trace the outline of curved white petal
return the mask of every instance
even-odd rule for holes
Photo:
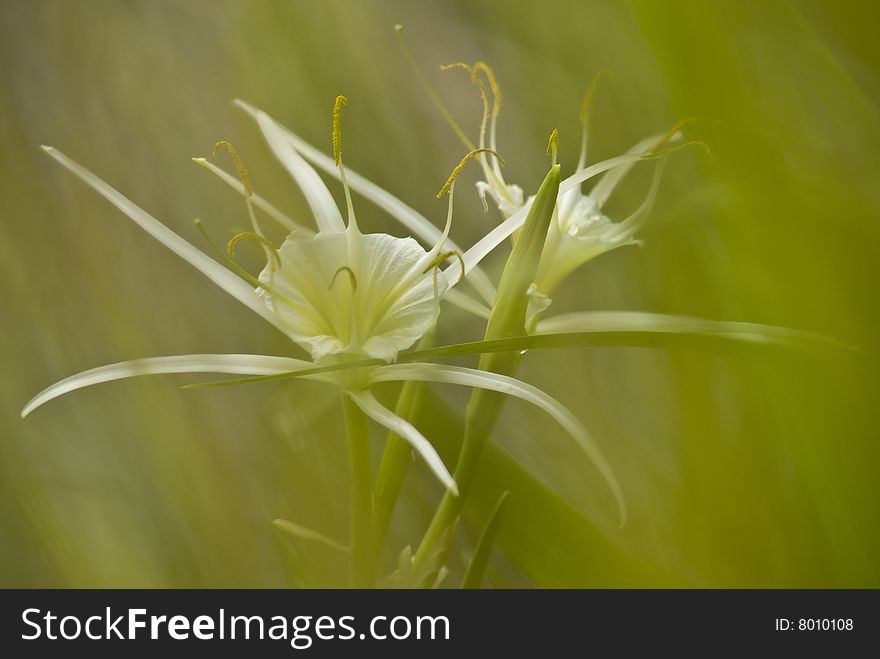
[[[625,501],[623,494],[614,474],[598,446],[575,416],[559,402],[538,388],[516,379],[500,374],[463,367],[448,365],[421,363],[395,364],[377,368],[371,376],[371,382],[394,381],[420,381],[455,384],[486,389],[513,396],[533,404],[545,411],[561,425],[572,437],[595,465],[613,493],[618,506],[621,527],[625,524],[627,514]]]
[[[297,223],[261,196],[254,193],[251,198],[255,206],[260,209],[286,229],[297,234],[306,236],[314,234],[313,230]],[[215,175],[241,195],[246,196],[245,186],[239,180],[203,157],[192,158],[193,162],[206,169]]]
[[[427,245],[434,245],[443,233],[425,217],[384,189],[347,167],[346,176],[349,186],[364,197],[388,213]],[[338,179],[340,176],[334,160],[299,137],[260,110],[241,100],[234,101],[256,120],[273,150],[281,146],[272,146],[272,141],[291,146],[310,162],[326,173]],[[487,303],[491,304],[494,300],[495,290],[488,278],[481,270],[468,269],[468,276],[470,282]],[[449,250],[463,252],[454,242],[447,240],[446,244]],[[268,120],[274,128],[267,133],[264,126]]]
[[[266,307],[252,287],[226,268],[199,250],[99,178],[53,147],[43,146],[45,152],[95,190],[158,241],[198,270],[218,286],[274,325],[286,334],[284,326]]]
[[[697,334],[763,344],[788,344],[799,341],[851,349],[834,339],[809,332],[788,328],[754,323],[710,320],[696,317],[631,311],[586,311],[569,313],[547,318],[537,322],[536,334],[548,334],[572,332],[650,332],[680,334]]]
[[[293,339],[310,352],[316,362],[337,353],[362,354],[392,362],[400,350],[408,348],[435,324],[439,310],[439,299],[444,292],[445,281],[440,280],[435,290],[433,274],[412,269],[425,257],[426,251],[412,238],[397,238],[383,234],[359,234],[354,247],[349,239],[351,232],[322,232],[308,239],[287,238],[278,251],[280,267],[267,266],[259,277],[269,290],[261,293],[270,308],[274,309]],[[277,292],[277,300],[273,299],[272,291]]]
[[[443,296],[443,300],[484,320],[488,320],[491,314],[491,309],[468,295],[457,290],[447,290]]]
[[[363,412],[379,424],[402,437],[411,444],[444,486],[456,496],[458,496],[458,489],[454,480],[431,443],[410,423],[379,403],[369,391],[349,391],[348,394]]]
[[[310,362],[285,357],[242,354],[192,354],[146,358],[107,365],[87,370],[64,379],[50,386],[39,393],[25,405],[21,413],[23,418],[42,405],[64,394],[93,385],[136,376],[147,375],[185,373],[221,373],[243,375],[273,375],[306,368],[313,366]],[[316,380],[331,381],[319,376],[305,376]]]
[[[603,207],[616,187],[624,178],[638,161],[638,157],[613,169],[603,176],[591,190],[589,195],[598,203],[599,209]],[[647,153],[662,138],[664,134],[656,134],[642,140],[629,149],[623,157],[632,156],[641,156]]]
[[[321,231],[341,231],[346,228],[335,201],[326,186],[315,171],[299,154],[284,137],[283,133],[276,123],[264,113],[258,112],[255,118],[271,150],[285,167],[301,189]]]
[[[531,197],[520,210],[503,222],[494,228],[462,255],[466,276],[490,253],[523,225],[531,205]],[[630,163],[634,163],[645,158],[641,155],[626,155],[612,158],[593,165],[570,176],[561,182],[559,195],[561,196],[583,182],[599,174]],[[461,267],[455,264],[443,271],[450,286],[454,286],[460,278]]]

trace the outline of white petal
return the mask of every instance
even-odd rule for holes
[[[373,183],[350,168],[346,168],[346,177],[351,188],[387,212],[427,245],[434,245],[442,234],[441,230],[422,215],[387,191]],[[276,127],[271,133],[271,139],[290,145],[306,159],[329,175],[339,179],[339,173],[334,160],[273,120],[263,112],[243,101],[239,100],[235,102],[259,122],[261,117],[266,117]],[[469,270],[469,281],[489,305],[494,301],[495,288],[481,270]],[[452,240],[445,243],[450,251],[463,252]],[[264,135],[268,142],[270,135],[264,130]],[[259,127],[264,128],[262,122]]]
[[[321,232],[309,239],[288,238],[280,248],[281,268],[272,271],[267,267],[260,276],[262,282],[280,295],[277,304],[267,292],[264,296],[283,321],[293,339],[309,351],[315,361],[336,353],[364,354],[387,361],[393,360],[399,351],[409,347],[435,324],[439,311],[439,301],[445,282],[440,281],[435,294],[432,273],[421,273],[404,287],[398,286],[427,253],[413,238],[397,238],[383,234],[360,234],[355,248],[349,241],[349,232]]]
[[[259,208],[285,228],[300,235],[308,236],[314,233],[314,231],[295,222],[260,195],[253,194],[251,198],[255,206]],[[193,162],[213,173],[241,195],[245,197],[245,189],[241,181],[234,177],[204,158],[192,158]]]
[[[636,159],[628,163],[623,164],[613,169],[603,176],[590,192],[590,196],[597,202],[599,209],[603,207],[616,187],[631,170],[638,161],[638,157]],[[663,136],[663,134],[656,134],[649,137],[637,143],[627,151],[624,157],[629,156],[640,156],[647,153]]]
[[[355,392],[347,392],[362,411],[379,424],[402,437],[409,442],[444,486],[457,496],[458,492],[457,485],[434,448],[428,440],[410,423],[379,403],[369,391]]]
[[[532,202],[531,197],[520,210],[493,229],[463,254],[464,267],[466,275],[472,271],[484,258],[522,226],[525,221]],[[560,196],[573,189],[582,182],[599,174],[628,163],[635,163],[645,158],[640,155],[636,156],[632,155],[612,158],[593,165],[570,176],[560,184]],[[451,288],[456,285],[460,275],[460,269],[459,265],[454,265],[443,271]]]
[[[457,290],[447,290],[443,296],[443,300],[484,320],[488,320],[491,314],[491,309],[468,295]]]
[[[44,146],[43,149],[53,158],[98,192],[148,233],[170,250],[185,260],[202,273],[218,286],[274,325],[286,333],[285,328],[260,299],[252,287],[226,268],[199,250],[89,171],[70,159],[55,148]]]
[[[410,380],[455,384],[486,389],[513,396],[534,404],[549,414],[570,434],[595,465],[613,493],[618,506],[621,526],[625,524],[627,515],[624,497],[615,476],[599,448],[576,417],[560,403],[539,389],[520,380],[499,374],[468,368],[449,365],[418,363],[412,364],[395,364],[377,368],[371,376],[371,382]]]
[[[43,390],[24,406],[21,414],[23,418],[42,405],[64,394],[96,384],[143,375],[186,373],[221,373],[243,375],[271,375],[309,368],[313,366],[310,362],[284,357],[241,354],[193,354],[147,358],[111,364],[87,370],[64,379]],[[314,377],[313,379],[326,380],[326,378]]]
[[[321,231],[342,231],[346,227],[335,201],[326,186],[315,171],[297,152],[285,138],[277,124],[264,113],[258,112],[255,117],[271,150],[285,167],[301,189]]]

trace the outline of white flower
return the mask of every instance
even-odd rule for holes
[[[259,289],[258,293],[275,312],[291,337],[308,351],[315,363],[325,362],[334,356],[373,357],[391,363],[398,352],[411,346],[436,323],[439,312],[439,298],[446,286],[446,278],[435,278],[427,271],[436,253],[425,251],[413,238],[398,238],[385,234],[360,234],[356,228],[348,231],[323,231],[307,239],[287,238],[278,251],[279,266],[270,261],[258,278],[272,290]]]
[[[426,250],[412,239],[360,232],[354,216],[344,168],[285,129],[260,111],[242,104],[257,120],[272,150],[301,188],[316,220],[317,232],[294,222],[253,191],[239,161],[239,181],[200,157],[194,160],[214,173],[245,197],[256,235],[265,246],[252,207],[257,207],[292,232],[277,252],[266,246],[267,264],[257,279],[240,270],[238,274],[203,253],[99,178],[53,147],[43,147],[45,152],[108,200],[140,227],[223,289],[311,353],[311,361],[282,356],[242,354],[197,354],[154,357],[101,366],[68,377],[42,390],[23,407],[22,418],[55,398],[88,386],[143,375],[182,373],[218,373],[257,377],[294,375],[340,388],[373,420],[407,440],[445,487],[457,494],[457,485],[430,442],[410,423],[382,405],[369,390],[374,383],[390,381],[426,381],[480,388],[503,393],[536,405],[558,421],[592,459],[622,504],[619,486],[595,442],[575,417],[562,405],[543,392],[514,378],[470,368],[430,363],[390,363],[435,324],[441,297],[486,318],[496,290],[478,267],[479,261],[518,227],[511,225],[491,234],[461,254],[448,237],[452,212],[452,194],[446,224],[442,231],[391,194],[353,172],[347,172],[351,186],[433,246]],[[302,155],[343,181],[348,205],[348,226],[323,182]],[[483,301],[454,289],[464,274]],[[440,249],[455,250],[460,259],[441,272],[436,267],[449,253]]]

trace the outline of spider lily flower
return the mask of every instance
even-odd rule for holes
[[[505,182],[497,157],[490,154],[477,156],[487,180],[478,184],[478,189],[497,203],[505,219],[467,250],[462,251],[451,241],[447,241],[448,248],[461,253],[461,266],[453,264],[444,271],[447,282],[445,300],[487,320],[495,295],[495,288],[478,266],[483,260],[523,225],[534,198],[522,199],[521,189]],[[632,236],[644,220],[654,199],[660,174],[655,174],[655,180],[645,201],[632,217],[622,223],[610,223],[602,233],[598,230],[577,236],[577,219],[571,213],[565,214],[562,225],[558,214],[551,226],[545,252],[560,251],[559,270],[568,270],[566,274],[594,256],[619,246],[633,243]],[[256,121],[270,147],[295,180],[300,180],[303,159],[337,180],[342,178],[334,160],[261,110],[239,99],[235,102]],[[583,182],[604,174],[593,193],[602,195],[604,201],[637,162],[661,157],[661,153],[651,153],[651,147],[664,139],[662,135],[656,135],[638,143],[626,153],[579,169],[560,183],[558,205],[578,207],[576,202]],[[351,170],[346,171],[348,183],[352,189],[378,206],[427,244],[433,244],[441,231],[420,214],[388,191]],[[495,151],[495,121],[498,112],[496,100],[496,109],[485,111],[483,124],[490,127],[477,147],[464,136],[465,144],[473,150]],[[483,300],[478,300],[454,288],[463,274]],[[543,282],[561,278],[549,266],[554,260],[547,255],[541,259],[547,264],[539,274]],[[475,65],[474,69],[485,71],[489,67]],[[493,76],[490,86],[497,91]],[[489,104],[484,93],[484,108]]]
[[[294,148],[284,152],[286,164],[303,190],[314,215],[318,232],[296,225],[278,251],[267,248],[267,264],[258,277],[241,276],[202,252],[92,173],[53,147],[42,147],[46,153],[105,198],[156,240],[195,267],[198,271],[309,352],[311,360],[253,354],[200,354],[153,357],[100,366],[65,378],[38,393],[21,411],[22,418],[53,399],[85,387],[142,375],[212,373],[260,377],[304,372],[301,377],[340,388],[369,418],[406,439],[450,493],[457,494],[457,485],[430,442],[410,423],[382,405],[369,390],[376,383],[390,381],[416,381],[455,384],[507,394],[536,405],[558,421],[588,453],[620,501],[619,489],[600,451],[574,416],[550,396],[516,379],[479,370],[428,363],[394,364],[397,354],[413,345],[437,320],[440,299],[460,280],[462,268],[455,264],[438,273],[435,267],[443,258],[452,216],[452,189],[445,228],[435,233],[436,241],[427,251],[413,239],[361,232],[355,218],[345,171],[341,164],[341,145],[335,144],[339,175],[345,186],[348,215],[347,226],[321,178]],[[290,229],[281,212],[254,194],[247,179],[228,182],[256,206]],[[349,369],[346,364],[365,359],[373,364]]]
[[[236,104],[243,109],[255,120],[272,152],[304,191],[316,217],[327,214],[323,205],[315,200],[316,190],[324,186],[310,164],[341,181],[342,175],[333,158],[329,157],[321,150],[313,146],[284,127],[266,113],[243,101],[235,100]],[[435,245],[443,234],[432,222],[392,194],[351,169],[346,167],[345,176],[349,187],[379,207],[427,245]],[[488,319],[489,307],[494,301],[495,287],[476,263],[463,272],[460,267],[454,265],[447,269],[447,284],[444,300],[480,317]],[[467,294],[454,289],[464,274],[482,300],[478,300]],[[448,251],[462,254],[463,250],[447,236],[444,241]]]
[[[557,201],[557,208],[550,226],[534,285],[529,292],[531,303],[529,330],[533,329],[538,317],[551,303],[551,297],[564,279],[579,267],[597,256],[622,246],[640,244],[634,237],[653,207],[663,169],[663,161],[658,162],[646,196],[637,209],[625,219],[616,223],[604,213],[604,207],[614,191],[639,160],[657,157],[660,147],[680,137],[680,124],[665,134],[654,135],[637,143],[621,157],[611,159],[592,167],[587,168],[588,127],[593,97],[603,74],[599,73],[594,79],[585,95],[580,114],[582,129],[581,148],[575,174],[562,184]],[[482,147],[487,141],[493,150],[497,147],[497,121],[501,111],[501,92],[492,70],[485,63],[479,62],[471,66],[459,63],[442,67],[445,71],[456,68],[469,71],[473,83],[478,87],[483,106],[479,143]],[[524,198],[522,188],[506,181],[497,160],[487,156],[484,166],[485,180],[477,182],[477,189],[485,208],[489,198],[494,202],[504,220],[519,217],[532,201],[532,197]],[[582,191],[582,183],[600,173],[604,174],[588,194]]]
[[[434,273],[435,262],[447,236],[452,214],[452,197],[446,226],[432,249],[426,251],[411,238],[398,238],[384,234],[363,234],[358,227],[346,188],[349,214],[347,227],[329,191],[311,167],[301,160],[300,183],[311,205],[319,231],[301,238],[295,230],[271,256],[259,277],[250,284],[182,238],[98,177],[52,147],[43,147],[44,151],[113,204],[149,234],[309,352],[313,361],[274,356],[237,354],[164,356],[118,363],[92,369],[67,378],[38,393],[22,410],[22,418],[54,398],[86,386],[140,375],[200,372],[258,376],[284,373],[325,364],[358,360],[368,356],[388,363],[435,325],[447,279]],[[431,444],[415,428],[386,409],[369,392],[369,370],[312,375],[309,379],[338,385],[372,419],[405,437],[447,489],[456,493],[456,485]],[[242,191],[250,201],[252,193],[248,179],[242,176]],[[341,155],[341,147],[335,139],[337,160]]]

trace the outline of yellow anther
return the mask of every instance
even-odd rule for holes
[[[349,276],[350,283],[352,288],[352,292],[355,292],[357,289],[357,279],[354,273],[350,267],[346,266],[341,266],[334,274],[333,278],[328,286],[328,289],[332,289],[334,285],[337,278],[341,272],[345,271]]]
[[[440,68],[441,71],[447,71],[455,69],[463,69],[470,73],[473,77],[474,73],[474,67],[465,63],[461,62],[455,62],[449,64],[441,65]]]
[[[551,157],[553,165],[556,165],[557,159],[558,145],[558,141],[559,137],[558,130],[554,128],[550,135],[547,148],[547,155]]]
[[[606,78],[619,80],[622,77],[610,70],[600,70],[593,78],[584,95],[581,106],[579,117],[581,124],[586,124],[590,115],[595,94],[601,81]]]
[[[253,195],[253,189],[250,182],[248,172],[234,146],[229,142],[225,140],[219,140],[214,146],[211,156],[216,156],[220,149],[225,148],[229,153],[233,160],[239,177],[245,189],[246,196],[249,197]]]
[[[686,126],[691,124],[697,121],[698,117],[689,117],[680,120],[671,128],[665,133],[659,139],[651,148],[647,153],[650,155],[656,154],[659,150],[675,137],[680,130]]]
[[[338,167],[340,165],[342,153],[342,144],[340,120],[340,115],[342,108],[348,106],[348,99],[343,95],[338,95],[335,100],[332,115],[332,146],[335,163]]]
[[[454,169],[436,196],[440,198],[449,191],[455,180],[464,168],[469,160],[479,153],[485,152],[490,153],[496,157],[500,164],[504,165],[505,161],[495,150],[488,148],[478,148],[470,150]]]
[[[424,270],[423,274],[427,273],[432,269],[438,266],[447,259],[454,256],[458,259],[461,267],[459,282],[464,278],[465,270],[465,265],[462,254],[457,251],[449,251],[438,254]]]
[[[488,65],[483,62],[476,62],[472,68],[472,76],[477,76],[480,71],[485,74],[494,98],[493,113],[497,117],[502,109],[502,95],[493,71]]]
[[[248,240],[253,241],[267,248],[267,250],[274,258],[276,265],[280,266],[280,259],[274,246],[264,237],[254,232],[240,232],[232,237],[227,244],[227,253],[230,258],[235,260],[235,246],[242,240]]]

